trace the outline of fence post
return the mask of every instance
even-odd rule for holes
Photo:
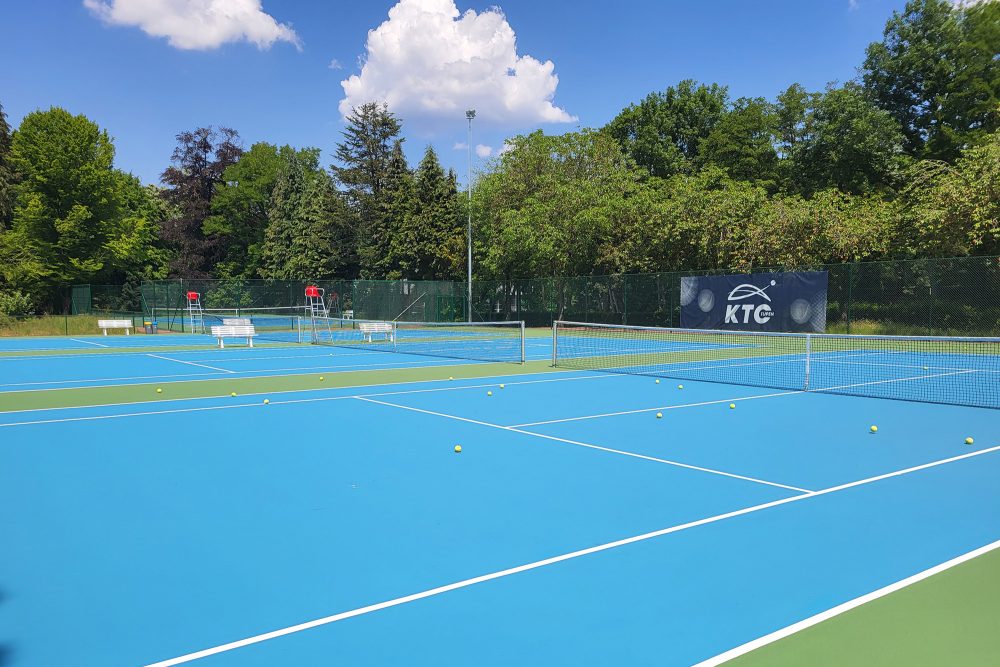
[[[846,308],[847,328],[847,333],[851,334],[851,311],[853,295],[854,269],[856,263],[850,263],[848,266],[848,287]]]

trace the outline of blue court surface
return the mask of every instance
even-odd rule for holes
[[[694,380],[675,381],[581,370],[318,390],[262,395],[0,413],[0,664],[5,665],[473,665],[716,665],[715,656],[1000,539],[1000,411],[990,409],[765,388]],[[266,348],[0,358],[3,391],[116,384],[462,364],[454,359],[290,345]],[[548,339],[529,339],[529,358],[546,359]]]

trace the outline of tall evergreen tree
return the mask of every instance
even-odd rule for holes
[[[269,221],[262,248],[262,265],[259,273],[265,278],[304,280],[326,279],[341,275],[352,259],[351,230],[352,217],[340,193],[335,190],[328,174],[319,167],[319,149],[304,149],[288,155],[275,185],[268,214]]]
[[[332,165],[333,171],[358,219],[357,244],[361,273],[366,276],[377,271],[379,247],[373,237],[380,216],[384,210],[385,189],[393,156],[393,148],[401,130],[400,122],[384,103],[369,102],[355,108],[347,118],[342,140],[336,147],[335,156],[339,164]]]
[[[426,280],[444,277],[450,273],[450,263],[447,258],[446,248],[457,227],[454,201],[456,194],[451,187],[434,149],[428,146],[415,174],[414,183],[415,212],[399,237],[400,268],[405,277]]]
[[[10,156],[12,136],[2,104],[0,104],[0,232],[9,227],[14,207],[14,175],[10,163]]]
[[[239,144],[239,135],[235,130],[223,127],[217,131],[210,127],[204,127],[177,135],[178,144],[172,155],[173,166],[167,168],[160,177],[167,187],[162,194],[175,212],[162,226],[161,235],[174,252],[170,267],[171,273],[176,276],[193,278],[206,277],[211,274],[217,262],[225,258],[226,238],[206,236],[204,225],[211,212],[211,204],[217,188],[224,182],[223,175],[226,169],[238,161],[243,151]]]
[[[367,261],[369,275],[374,278],[398,279],[403,277],[401,258],[409,252],[403,239],[404,230],[412,223],[415,207],[413,174],[409,168],[402,147],[402,139],[397,139],[394,143],[391,158],[388,166],[385,187],[385,195],[382,199],[381,210],[375,220],[371,230]]]

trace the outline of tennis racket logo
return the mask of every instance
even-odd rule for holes
[[[773,317],[774,313],[768,302],[756,305],[749,303],[728,303],[726,307],[725,324],[750,324],[751,318],[758,324],[765,324]],[[771,299],[765,290],[776,285],[776,280],[771,280],[769,285],[760,288],[752,284],[741,284],[734,288],[728,295],[728,302],[739,301],[759,297],[770,303]]]

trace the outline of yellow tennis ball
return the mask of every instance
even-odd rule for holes
[[[877,433],[878,429],[879,428],[875,425],[872,425],[870,428],[870,432],[873,433]]]
[[[162,393],[162,388],[158,388],[160,387],[156,388],[156,393]]]
[[[499,387],[500,389],[504,389],[505,387],[505,385],[504,384],[500,384]]]
[[[730,409],[735,409],[736,405],[734,403],[730,403],[729,406]]]
[[[923,370],[927,371],[925,370],[929,370],[930,369],[926,366],[924,366],[923,369]]]
[[[324,376],[319,376],[319,381],[321,381],[321,382],[325,380]]]
[[[462,451],[462,446],[460,445],[456,445],[454,448],[454,452],[457,453],[461,453]]]
[[[269,399],[264,399],[263,402],[265,405],[268,404],[269,404]]]
[[[656,379],[655,382],[656,384],[660,384],[660,380],[658,379]]]
[[[663,417],[662,412],[657,412],[655,417],[659,419]]]
[[[231,397],[236,397],[237,395],[237,393],[236,392],[232,392],[231,395]]]
[[[487,396],[492,396],[493,394],[493,392],[492,391],[488,391],[487,394]]]
[[[449,376],[448,380],[454,380],[454,377]]]
[[[965,440],[965,444],[970,445],[971,445],[974,443],[974,439],[971,437],[967,437]]]
[[[683,384],[679,384],[677,388],[683,390],[681,389],[685,389],[684,388]]]

